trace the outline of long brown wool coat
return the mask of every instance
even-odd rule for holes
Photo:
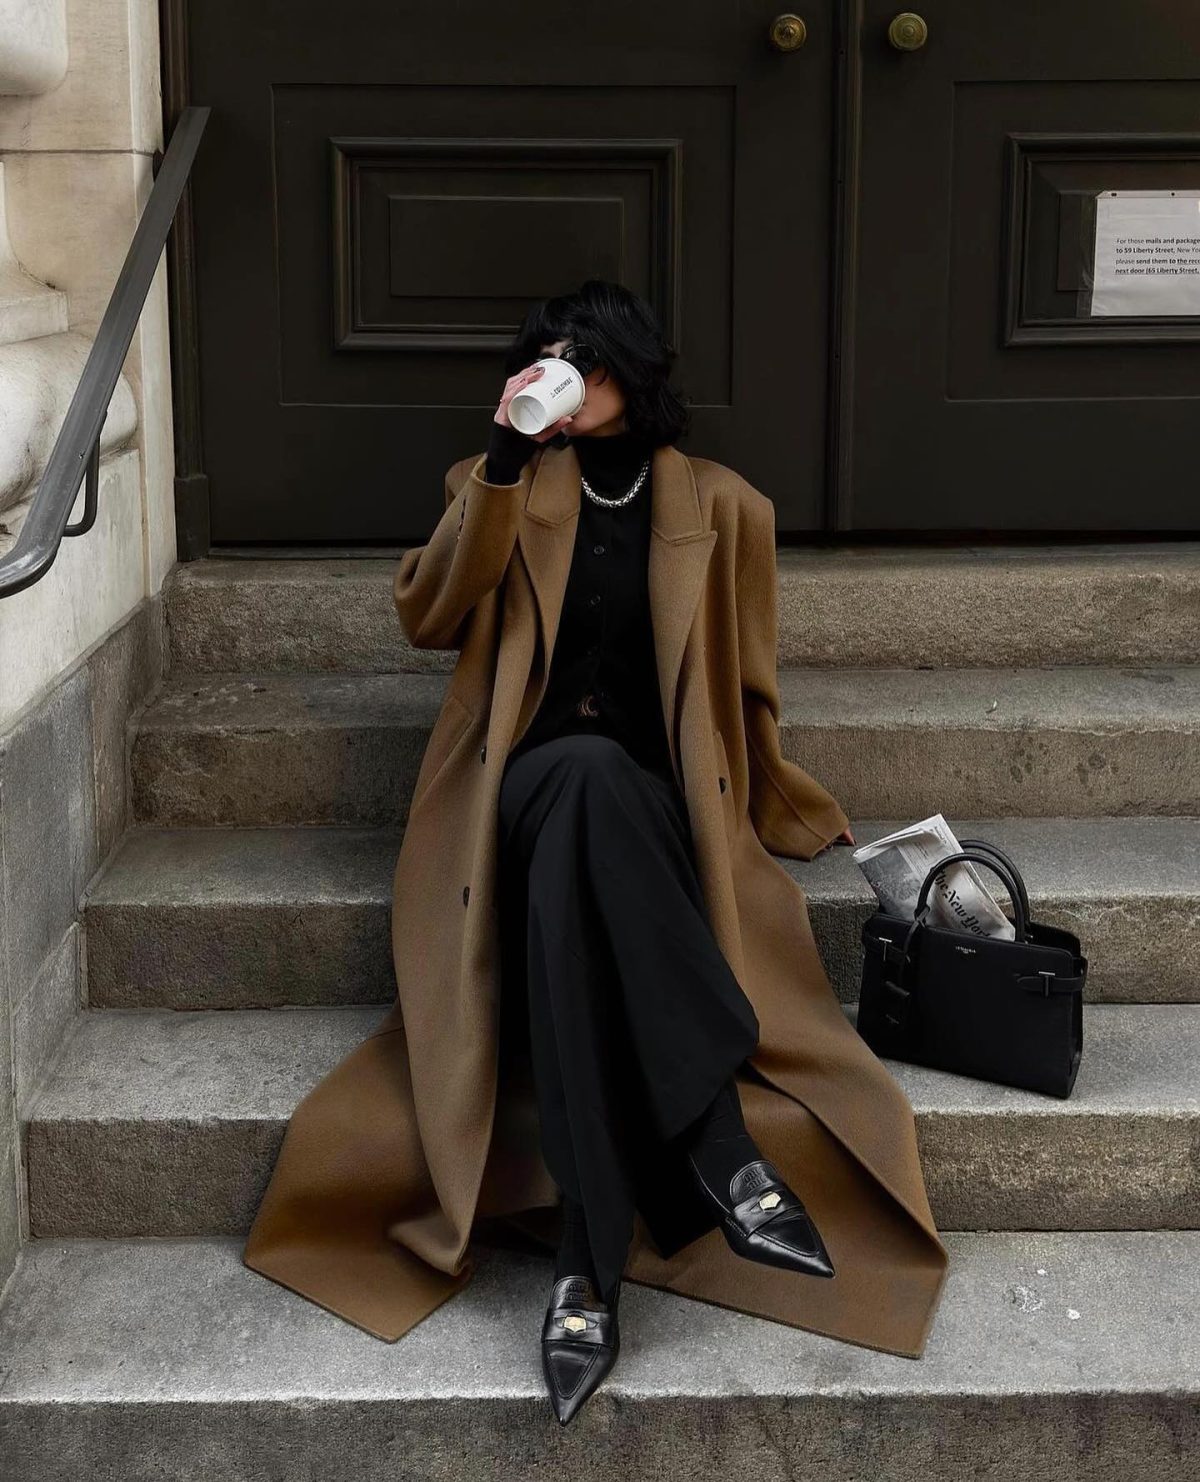
[[[476,1217],[548,1215],[558,1195],[540,1154],[534,1105],[498,1072],[499,937],[496,886],[498,796],[505,757],[533,716],[546,680],[571,559],[581,494],[579,462],[572,447],[539,447],[514,486],[487,485],[482,454],[456,463],[446,474],[446,511],[426,544],[403,553],[393,583],[398,616],[413,645],[461,650],[419,770],[393,879],[392,932],[398,999],[377,1027],[297,1105],[242,1256],[245,1264],[381,1338],[395,1340],[466,1283],[474,1269],[468,1244]],[[653,453],[649,593],[661,695],[675,772],[686,795],[709,924],[761,1022],[753,1076],[738,1077],[749,1132],[809,1206],[837,1267],[835,1278],[817,1280],[736,1257],[715,1228],[667,1258],[654,1248],[638,1218],[626,1278],[912,1358],[922,1353],[948,1267],[924,1188],[911,1107],[898,1084],[852,1028],[830,985],[812,937],[803,890],[773,854],[808,860],[847,827],[848,819],[827,790],[780,752],[779,718],[774,504],[729,468],[665,445]]]

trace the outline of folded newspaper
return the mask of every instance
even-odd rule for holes
[[[930,868],[948,855],[962,848],[943,816],[939,813],[853,850],[852,856],[874,891],[883,912],[902,917],[914,917],[920,888]],[[928,898],[930,923],[978,935],[1014,940],[1015,924],[1005,915],[972,862],[959,860],[932,882]]]

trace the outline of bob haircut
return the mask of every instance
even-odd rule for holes
[[[674,443],[689,430],[690,414],[684,400],[668,381],[676,352],[667,342],[651,305],[621,284],[591,277],[572,293],[550,297],[531,306],[507,352],[504,372],[509,378],[542,356],[541,346],[563,340],[592,347],[601,366],[616,378],[626,397],[626,426],[656,446]],[[547,441],[561,446],[570,440],[565,428]]]

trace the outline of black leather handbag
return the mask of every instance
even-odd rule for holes
[[[1065,1098],[1074,1085],[1082,1050],[1082,1001],[1087,965],[1078,937],[1068,931],[1031,921],[1026,884],[1012,860],[996,846],[974,838],[932,866],[924,879],[912,919],[877,911],[861,928],[865,952],[857,1020],[857,1030],[875,1054]],[[1013,903],[1015,940],[984,937],[930,923],[928,895],[936,877],[959,860],[971,860],[992,870],[1004,881]]]

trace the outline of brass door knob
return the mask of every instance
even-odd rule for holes
[[[888,40],[893,47],[902,51],[915,51],[924,45],[928,36],[928,26],[921,16],[912,12],[901,12],[894,17],[888,27]]]
[[[769,43],[775,49],[782,52],[789,52],[799,49],[806,41],[806,25],[802,18],[792,13],[784,13],[775,17],[769,29]]]

